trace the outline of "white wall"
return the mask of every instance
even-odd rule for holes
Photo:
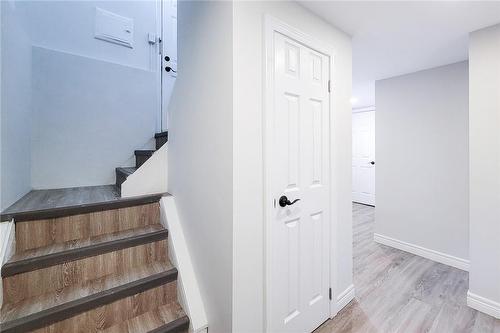
[[[31,126],[32,122],[31,101],[31,60],[32,56],[31,43],[23,24],[23,17],[16,3],[3,1],[0,5],[2,9],[1,18],[1,54],[2,69],[1,76],[2,85],[1,96],[1,156],[0,177],[1,191],[0,210],[5,209],[25,194],[31,189],[31,172],[30,168],[31,152]]]
[[[56,50],[141,69],[146,70],[152,70],[150,56],[156,47],[149,48],[147,37],[149,32],[156,33],[156,12],[157,8],[156,1],[147,0],[145,1],[18,1],[17,6],[25,17],[25,24],[34,45]],[[100,40],[94,38],[95,20],[95,11],[96,7],[130,18],[134,19],[134,48],[132,49]]]
[[[351,149],[351,106],[349,101],[351,94],[351,42],[350,38],[294,2],[280,2],[236,1],[234,5],[234,87],[235,91],[234,140],[234,163],[233,170],[234,188],[233,267],[233,332],[262,332],[264,328],[264,261],[263,152],[262,148],[263,120],[263,60],[264,49],[263,30],[264,14],[269,14],[331,45],[336,51],[333,84],[335,90],[333,104],[333,141],[334,173],[331,178],[335,179],[338,196],[333,198],[332,206],[339,208],[334,212],[339,222],[339,241],[335,250],[340,254],[338,268],[335,272],[337,285],[333,286],[335,295],[339,295],[352,284]]]
[[[178,75],[170,106],[169,157],[169,192],[175,196],[181,222],[194,266],[207,313],[210,332],[231,332],[232,292],[232,277],[233,185],[232,176],[233,150],[233,82],[232,53],[233,3],[224,1],[190,2],[180,1],[178,5]]]
[[[3,25],[2,10],[2,5],[0,2],[0,138],[1,140],[1,135],[2,113],[2,83],[1,85],[2,81],[1,79],[2,75],[2,38],[3,40],[1,33],[4,29]],[[2,168],[1,147],[1,143],[0,145],[0,210],[1,212],[2,198],[1,189],[2,181],[1,172]]]
[[[470,64],[470,81],[469,85],[470,111],[469,117],[470,151],[470,252],[471,264],[469,282],[469,292],[492,302],[496,302],[496,316],[500,318],[500,185],[500,25],[474,32],[470,36],[469,60]]]
[[[469,259],[468,204],[468,65],[466,61],[376,82],[376,144],[377,164],[376,183],[377,199],[375,232],[384,236],[463,259]]]
[[[156,103],[155,73],[139,69],[48,49],[33,47],[33,119],[32,186],[36,189],[111,184],[115,182],[115,167],[134,165],[133,153],[135,149],[139,149],[152,140],[156,130],[157,120],[155,111]]]

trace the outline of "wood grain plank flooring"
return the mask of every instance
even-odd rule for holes
[[[121,274],[138,267],[156,262],[167,262],[167,239],[156,242],[145,244],[78,260],[64,263],[58,265],[10,276],[3,279],[3,290],[4,302],[9,303],[15,303],[47,293],[59,292],[65,288],[74,286],[112,274]]]
[[[109,275],[77,285],[63,289],[53,293],[48,293],[38,296],[16,303],[5,303],[1,312],[0,321],[5,322],[15,320],[42,311],[52,308],[107,290],[154,275],[170,271],[174,269],[170,262],[160,263],[158,261],[148,265],[140,266],[123,273]]]
[[[34,333],[64,333],[68,332],[75,333],[101,332],[120,323],[141,315],[142,314],[153,310],[163,305],[175,302],[177,295],[176,289],[178,284],[175,281],[170,283],[127,297],[72,317],[34,331]]]
[[[54,306],[7,322],[3,322],[0,326],[1,332],[27,332],[39,328],[70,318],[74,316],[114,302],[129,297],[134,296],[151,289],[172,283],[172,287],[164,290],[171,290],[171,294],[169,298],[174,299],[176,296],[175,287],[177,276],[177,270],[173,268],[154,274],[114,286],[110,289],[106,289],[60,304]]]
[[[16,254],[1,268],[2,277],[9,276],[42,268],[101,254],[157,241],[167,238],[168,231],[160,225],[152,225],[141,228],[136,228],[110,234],[106,234],[99,236],[62,243],[54,244],[49,246],[28,250]]]
[[[161,306],[153,310],[113,326],[103,331],[103,333],[138,333],[161,332],[186,332],[189,325],[189,321],[180,305],[176,301],[162,306]]]
[[[79,239],[84,239],[97,236],[151,225],[160,225],[159,202],[141,205],[69,216],[16,223],[16,252],[42,247],[58,243],[62,243]]]
[[[106,185],[102,186],[96,186],[41,190],[35,190],[31,191],[15,203],[3,211],[0,215],[1,221],[6,221],[14,218],[16,222],[60,217],[126,207],[154,202],[158,202],[162,196],[167,195],[167,193],[141,196],[126,198],[121,198],[118,189],[115,185]]]
[[[354,280],[356,298],[333,319],[324,323],[315,333],[420,333],[424,332],[437,333],[500,333],[500,321],[466,306],[466,297],[468,286],[468,273],[460,270],[419,257],[396,249],[375,243],[373,239],[375,207],[353,204],[353,234]]]
[[[13,214],[18,212],[59,208],[69,206],[111,201],[121,199],[117,189],[114,185],[104,185],[102,186],[92,186],[68,188],[40,190],[33,190],[2,212],[2,214]]]

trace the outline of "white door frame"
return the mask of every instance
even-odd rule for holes
[[[160,41],[162,40],[163,12],[163,0],[156,0],[156,38],[154,50],[154,54],[152,60],[155,64],[153,69],[156,73],[156,77],[157,107],[157,131],[160,132],[162,131],[162,119],[163,115],[162,104],[162,73],[163,69],[162,62],[162,44]]]
[[[263,113],[263,140],[264,210],[264,229],[265,235],[264,260],[265,284],[264,288],[265,330],[270,333],[270,294],[269,290],[271,285],[270,266],[270,248],[271,243],[270,230],[270,222],[273,221],[272,215],[275,197],[270,197],[272,182],[271,166],[272,160],[272,154],[270,150],[273,127],[272,120],[272,115],[274,95],[274,33],[277,32],[329,57],[329,78],[333,81],[335,49],[329,45],[267,14],[264,19],[264,62],[263,75],[265,79],[263,93],[264,98]],[[338,311],[336,302],[337,298],[335,284],[338,260],[334,245],[338,243],[336,237],[338,235],[337,228],[338,223],[336,214],[337,206],[333,199],[336,197],[335,188],[336,179],[333,172],[333,144],[332,125],[333,101],[335,94],[333,87],[329,97],[330,128],[329,143],[329,151],[330,155],[329,166],[330,175],[329,180],[330,224],[330,268],[330,286],[332,290],[330,305],[330,318],[334,317]]]
[[[165,94],[169,94],[169,100],[172,92],[173,86],[165,86],[165,76],[172,77],[174,81],[177,76],[176,72],[177,68],[177,51],[175,51],[175,62],[167,62],[163,59],[165,55],[171,55],[173,51],[171,43],[177,43],[177,39],[174,41],[167,36],[167,29],[172,27],[167,27],[165,23],[170,23],[172,12],[172,4],[175,4],[177,0],[156,0],[157,11],[156,15],[157,25],[157,40],[162,41],[156,43],[157,47],[157,67],[155,67],[157,83],[157,103],[158,107],[157,122],[157,130],[160,132],[168,130],[168,121],[169,117],[168,112],[168,105],[166,105]],[[175,71],[168,73],[164,70],[166,66],[172,67]],[[178,6],[175,5],[175,11]]]

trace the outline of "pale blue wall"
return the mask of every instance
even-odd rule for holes
[[[0,184],[1,190],[0,209],[4,209],[21,197],[31,189],[31,170],[30,166],[31,154],[31,126],[32,122],[31,111],[31,42],[23,26],[23,19],[14,3],[2,1],[1,25],[2,23],[1,33],[2,53],[1,57],[2,65],[1,79],[2,83],[1,98],[1,166]]]
[[[110,184],[115,182],[115,167],[133,165],[133,150],[141,148],[152,139],[156,130],[156,106],[155,73],[134,68],[42,48],[33,47],[33,105],[34,115],[32,165],[32,186],[37,189]]]
[[[147,34],[155,31],[156,1],[2,1],[2,76],[1,191],[0,208],[4,209],[31,189],[71,187],[76,186],[109,184],[114,183],[114,168],[118,166],[128,166],[134,163],[133,149],[151,148],[153,135],[159,128],[159,116],[155,67],[157,50],[147,42]],[[134,49],[94,39],[94,19],[96,6],[134,19]]]

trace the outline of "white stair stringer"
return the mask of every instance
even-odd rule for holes
[[[168,141],[159,149],[131,175],[125,180],[121,186],[121,197],[129,197],[153,194],[166,193],[168,186],[168,149],[167,151]]]

